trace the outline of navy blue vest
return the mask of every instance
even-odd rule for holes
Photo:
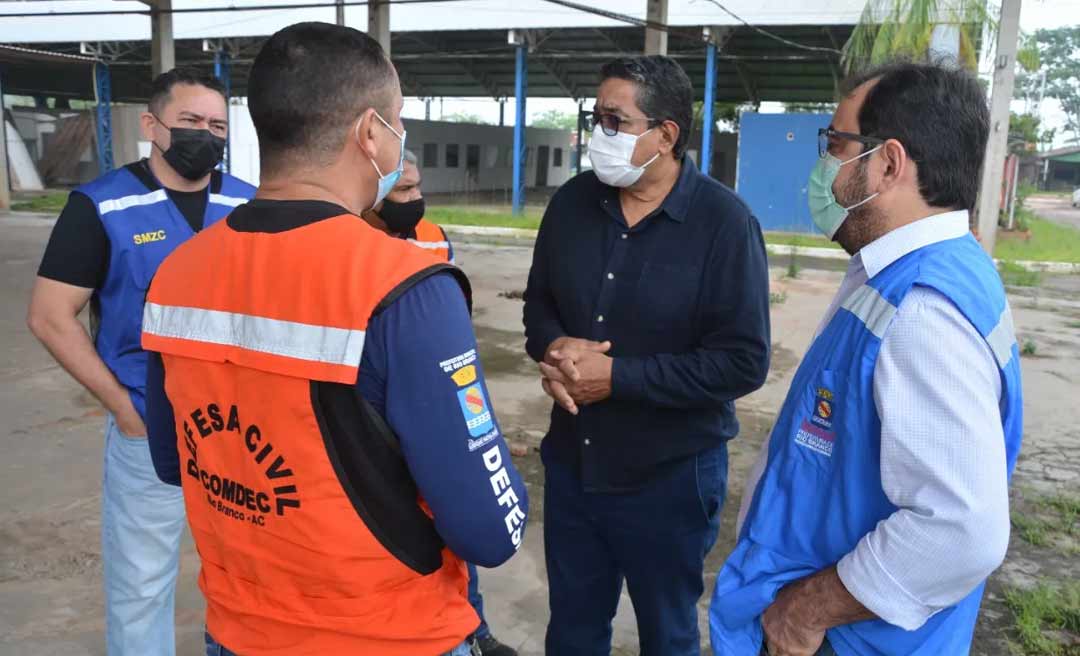
[[[176,247],[194,235],[190,225],[159,183],[149,186],[130,169],[145,166],[141,161],[111,172],[76,189],[92,200],[110,242],[110,256],[106,278],[101,288],[95,290],[91,301],[96,314],[95,343],[99,355],[121,384],[129,390],[136,409],[145,417],[145,400],[146,356],[140,346],[143,309],[146,292],[158,266]],[[237,178],[215,171],[207,190],[208,197],[203,224],[204,228],[225,217],[231,210],[254,196],[255,187]]]
[[[710,611],[711,643],[716,656],[757,655],[763,642],[760,616],[784,585],[829,567],[855,548],[860,539],[897,510],[884,494],[880,474],[881,421],[873,401],[873,376],[882,340],[905,295],[916,285],[934,289],[949,299],[986,340],[998,364],[1002,382],[999,408],[1006,449],[1006,470],[1011,476],[1020,448],[1022,433],[1022,392],[1018,350],[1006,296],[995,267],[971,235],[922,247],[891,264],[851,295],[813,343],[797,371],[770,438],[767,464],[755,492],[736,546],[718,577]],[[828,630],[828,640],[839,656],[956,656],[968,653],[983,591],[982,583],[961,602],[932,616],[921,628],[910,632],[877,619],[845,625]]]

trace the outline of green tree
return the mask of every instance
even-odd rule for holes
[[[812,113],[833,114],[836,109],[836,103],[797,102],[791,103],[784,103],[785,112],[790,113]]]
[[[928,57],[934,28],[942,23],[959,27],[959,59],[968,69],[975,70],[978,58],[978,45],[985,28],[994,27],[995,23],[987,8],[987,0],[868,0],[861,17],[843,51],[844,66],[848,72],[881,64],[896,58],[922,60]]]
[[[444,121],[462,123],[486,125],[490,124],[489,122],[484,120],[477,115],[469,112],[460,111],[445,115],[442,119]]]
[[[559,129],[562,130],[573,131],[577,129],[577,117],[575,113],[571,112],[565,112],[555,109],[550,109],[540,114],[531,122],[530,126],[537,128]]]
[[[1047,147],[1052,143],[1056,131],[1053,129],[1041,130],[1041,120],[1037,115],[1026,113],[1021,114],[1013,112],[1010,116],[1009,139],[1011,152],[1021,153]]]
[[[1022,94],[1030,99],[1044,97],[1058,100],[1066,116],[1064,130],[1072,134],[1072,141],[1080,141],[1080,25],[1051,29],[1042,29],[1035,32],[1032,39],[1038,51],[1038,69],[1022,74],[1018,84]],[[1045,84],[1042,78],[1045,73]]]

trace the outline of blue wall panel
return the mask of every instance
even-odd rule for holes
[[[817,130],[830,124],[831,115],[798,113],[790,114],[771,114],[743,113],[740,118],[739,131],[737,190],[755,213],[764,230],[805,232],[815,232],[807,204],[807,184],[810,172],[817,159]]]

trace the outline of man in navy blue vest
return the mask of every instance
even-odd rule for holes
[[[819,159],[807,185],[811,212],[817,227],[852,255],[845,278],[796,374],[743,498],[737,546],[719,574],[709,615],[714,654],[790,656],[927,656],[968,654],[986,578],[1003,561],[1009,538],[1008,480],[1021,446],[1023,408],[1019,358],[1008,302],[995,266],[969,232],[969,212],[974,206],[989,128],[985,92],[971,73],[952,68],[906,62],[859,76],[848,82],[830,127],[820,132]]]
[[[223,155],[228,125],[226,95],[219,81],[195,71],[178,69],[160,75],[154,82],[147,111],[142,116],[142,137],[151,143],[151,156],[109,173],[73,191],[54,228],[33,289],[28,318],[29,327],[62,366],[103,404],[107,410],[102,501],[102,550],[106,604],[106,639],[108,656],[171,656],[174,652],[174,595],[184,514],[181,490],[157,480],[146,441],[145,414],[146,355],[139,346],[145,293],[160,262],[179,245],[253,196],[253,186],[215,169]],[[77,316],[90,303],[92,334],[88,333]]]

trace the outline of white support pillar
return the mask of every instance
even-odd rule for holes
[[[666,55],[668,48],[668,31],[647,27],[645,38],[645,55]],[[668,21],[668,0],[647,0],[647,20],[651,23],[659,23],[666,26]]]
[[[983,164],[977,215],[980,243],[988,253],[993,254],[999,217],[1001,192],[1007,148],[1011,100],[1013,96],[1021,0],[1002,0],[995,59],[990,114],[990,133]]]
[[[388,58],[391,54],[390,9],[390,2],[387,0],[371,0],[367,6],[368,14],[368,34],[379,42]]]
[[[9,210],[11,205],[10,182],[10,176],[7,153],[7,145],[6,110],[3,101],[3,93],[2,80],[0,80],[0,210]]]
[[[152,45],[152,69],[154,77],[175,68],[175,52],[173,28],[172,0],[142,0],[151,7]]]

